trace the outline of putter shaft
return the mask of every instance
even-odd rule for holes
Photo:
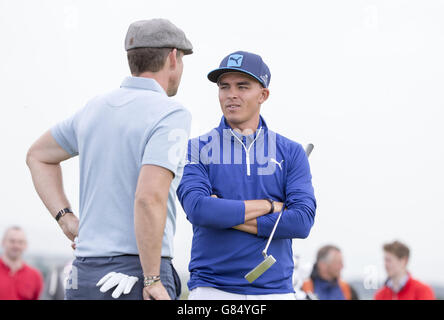
[[[284,210],[284,207],[283,207],[276,221],[268,240],[265,248],[262,253],[264,257],[264,261],[262,262],[247,274],[243,277],[251,283],[254,281],[272,266],[276,261],[276,260],[272,255],[268,256],[267,254],[268,248],[274,236],[276,229],[281,217]],[[314,144],[309,144],[305,150],[307,157],[309,157],[314,148]]]

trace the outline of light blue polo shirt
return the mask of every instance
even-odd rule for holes
[[[128,254],[138,254],[134,228],[134,202],[139,173],[143,165],[151,164],[163,167],[173,172],[175,176],[169,190],[166,225],[163,240],[162,257],[173,257],[173,237],[175,232],[176,214],[176,190],[182,176],[191,123],[191,114],[182,105],[168,97],[163,89],[154,79],[134,77],[128,77],[123,82],[121,88],[94,98],[72,117],[58,124],[51,129],[52,135],[60,146],[73,156],[79,155],[80,173],[79,214],[80,224],[75,253],[77,257],[104,257]]]

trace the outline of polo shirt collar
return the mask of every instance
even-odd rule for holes
[[[137,77],[126,77],[122,83],[121,88],[125,87],[128,88],[147,90],[158,92],[163,94],[166,95],[166,93],[164,90],[157,81],[151,78]]]
[[[397,290],[395,290],[393,281],[391,279],[387,279],[386,283],[387,287],[389,287],[392,291],[396,292],[396,293],[401,291],[405,286],[410,278],[410,274],[408,273],[401,279],[399,289]]]
[[[5,264],[3,260],[0,256],[0,267],[6,268],[9,269],[9,268],[6,264],[6,262]]]
[[[11,270],[10,267],[4,262],[2,258],[0,258],[0,267],[2,267],[8,271],[10,274]],[[22,261],[20,268],[14,271],[14,275],[15,274],[20,271],[25,267],[25,263]]]

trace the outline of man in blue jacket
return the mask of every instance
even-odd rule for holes
[[[189,221],[193,224],[193,239],[190,266],[189,299],[294,299],[294,290],[292,284],[293,265],[292,250],[292,238],[307,238],[314,221],[316,205],[308,160],[302,145],[269,130],[260,113],[260,108],[269,96],[270,71],[260,56],[248,52],[238,51],[224,58],[219,68],[209,73],[209,80],[218,84],[220,104],[223,116],[219,126],[205,135],[189,140],[187,162],[177,194]],[[243,277],[263,260],[262,251],[283,206],[285,208],[268,251],[278,261],[252,284]]]

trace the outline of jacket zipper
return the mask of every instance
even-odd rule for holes
[[[240,142],[244,149],[246,153],[246,158],[247,172],[247,176],[250,176],[251,172],[250,165],[250,157],[249,153],[252,147],[258,138],[262,130],[262,127],[260,127],[260,128],[256,136],[256,137],[250,145],[249,148],[246,147],[242,140],[237,137],[232,130],[231,128],[230,130],[231,134]]]

